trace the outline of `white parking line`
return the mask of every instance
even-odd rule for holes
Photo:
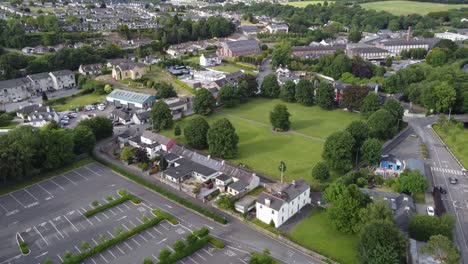
[[[85,217],[82,213],[83,218],[86,219],[86,220],[91,226],[95,225],[88,219],[90,218]],[[85,212],[86,212],[82,207],[81,209]]]
[[[98,215],[94,215],[94,216],[98,221],[102,223],[102,221],[96,216]]]
[[[126,204],[124,203],[123,205],[129,210],[130,210],[130,207]]]
[[[237,250],[238,251],[246,254],[250,254],[251,253],[246,251],[230,246],[226,246],[229,248],[234,249],[232,250]]]
[[[37,201],[40,201],[38,199],[25,188],[23,190],[29,194],[31,196]]]
[[[62,237],[63,238],[65,238],[63,234],[59,231],[55,225],[54,223],[53,225],[53,222],[49,220],[50,223],[55,229]]]
[[[54,197],[54,195],[52,194],[38,183],[36,185],[40,187],[40,188],[46,192],[52,197]]]
[[[133,224],[133,228],[134,227],[138,226],[134,223],[132,223],[134,222],[130,220],[129,222],[132,226]]]
[[[109,210],[114,216],[117,215],[110,207]]]
[[[109,231],[106,232],[113,238],[116,237]]]
[[[62,176],[72,183],[72,184],[77,185],[77,183],[71,180],[66,176],[62,174],[61,176]]]
[[[77,251],[81,254],[81,251],[76,245],[74,246]]]
[[[90,260],[92,260],[94,264],[97,264],[95,260],[93,258]]]
[[[152,256],[155,260],[159,262],[159,260],[153,253]]]
[[[204,257],[197,252],[196,253],[199,257],[205,261],[207,261]]]
[[[196,264],[200,264],[199,263],[195,261],[192,257],[188,256],[188,258]]]
[[[139,246],[141,246],[141,244],[136,240],[132,237],[131,240],[132,238],[132,242],[133,241]]]
[[[88,169],[88,166],[85,166],[83,167],[89,170],[99,176],[103,176],[102,175],[98,173],[93,170],[92,171],[89,167]]]
[[[92,238],[92,241],[96,244],[94,245],[98,245],[98,244],[94,238]]]
[[[242,263],[247,264],[247,262],[240,258],[238,258]]]
[[[60,188],[65,191],[66,189],[62,187],[62,186],[58,184],[54,181],[52,180],[54,179],[51,179],[49,180]]]
[[[119,206],[115,207],[122,213],[124,212]]]
[[[210,252],[203,248],[203,252],[204,251],[211,256],[213,256]]]
[[[167,230],[170,230],[168,228],[163,225],[163,223],[160,223],[160,226]]]
[[[154,227],[152,228],[161,235],[163,235],[163,233],[159,231],[159,230]]]
[[[124,244],[131,250],[133,250],[133,248],[129,246],[127,242],[124,241]]]
[[[107,219],[111,219],[103,212],[102,213]]]
[[[36,259],[45,255],[49,252],[47,251],[45,252],[44,252],[34,258]]]
[[[79,232],[78,228],[76,228],[76,226],[64,215],[63,215],[65,218],[70,224],[76,232]]]
[[[155,239],[155,237],[152,233],[147,230],[146,232],[154,239]]]
[[[48,241],[45,239],[45,238],[39,231],[36,227],[35,225],[33,228],[36,232],[38,234],[39,234],[40,237],[44,240],[47,245],[49,245]]]
[[[5,210],[5,212],[9,213],[7,212],[9,212],[0,202],[0,207]]]
[[[142,224],[143,224],[143,222],[140,218],[136,217],[137,220]]]
[[[117,258],[110,249],[108,250],[110,253],[114,258],[114,259],[118,259]]]
[[[145,237],[140,234],[138,234],[145,242],[149,242],[148,241]]]
[[[75,170],[76,171],[72,171],[77,174],[86,180],[90,180],[83,175]]]
[[[57,255],[60,260],[60,262],[64,262],[63,261],[62,257],[58,254]]]
[[[123,250],[117,245],[116,244],[117,249],[123,254],[125,254]]]
[[[130,229],[124,224],[122,224],[124,228],[128,231],[130,231]]]
[[[101,254],[100,253],[100,257],[107,263],[109,263],[105,257]]]
[[[17,202],[22,206],[25,207],[24,204],[23,204],[18,200],[10,193],[9,195]]]

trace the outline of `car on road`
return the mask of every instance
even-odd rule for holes
[[[434,187],[434,191],[437,191],[442,194],[446,194],[448,192],[440,186],[437,187]]]
[[[457,178],[449,177],[449,182],[454,185],[458,183],[458,179]]]
[[[428,215],[430,216],[434,216],[435,214],[434,208],[432,206],[428,206],[426,210]]]

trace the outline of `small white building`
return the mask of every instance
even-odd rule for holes
[[[442,39],[447,39],[451,40],[455,42],[460,41],[464,41],[468,39],[468,36],[456,33],[449,32],[446,32],[442,33],[435,33],[434,36],[435,38]]]
[[[150,131],[144,131],[142,135],[140,137],[140,142],[137,143],[140,147],[146,149],[149,158],[153,158],[157,156],[160,151],[164,151],[167,152],[176,141],[159,134],[154,133]]]
[[[281,187],[280,189],[268,192],[261,193],[258,198],[256,204],[256,218],[269,225],[273,220],[275,228],[279,227],[298,212],[305,206],[311,203],[310,192],[310,186],[302,179],[300,179]]]
[[[59,70],[61,71],[50,72],[49,75],[51,76],[54,87],[56,90],[60,90],[66,88],[71,88],[76,86],[75,78],[74,73],[70,70]]]
[[[155,96],[147,94],[139,93],[128,91],[118,89],[114,89],[108,96],[107,94],[106,100],[110,103],[115,106],[121,106],[134,109],[145,109],[151,106],[156,101]]]
[[[270,24],[264,29],[269,33],[273,34],[280,33],[288,33],[289,27],[287,24]]]
[[[221,64],[221,59],[214,53],[210,53],[212,54],[202,54],[200,57],[200,65],[204,67],[210,67],[215,66]]]

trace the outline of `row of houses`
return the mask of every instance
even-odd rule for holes
[[[28,75],[26,77],[0,81],[0,102],[4,103],[20,101],[43,92],[72,88],[76,86],[74,73],[70,70],[62,70],[46,73],[40,73]]]

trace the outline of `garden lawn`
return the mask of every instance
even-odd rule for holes
[[[53,105],[53,108],[57,111],[61,111],[72,110],[83,107],[87,105],[96,104],[94,103],[104,102],[105,100],[106,95],[99,95],[92,93],[83,95],[71,97],[67,98],[67,99],[65,104],[59,104]]]
[[[300,1],[296,2],[285,2],[280,4],[293,6],[296,7],[303,8],[309,5],[323,4],[326,1]],[[327,1],[330,2],[334,2],[332,1]]]
[[[433,128],[448,146],[450,149],[462,164],[464,168],[468,168],[468,129],[462,129],[455,127],[457,126],[452,126],[448,128],[446,133],[440,129],[438,125],[434,125]]]
[[[452,9],[456,9],[464,7],[468,7],[468,4],[451,4],[433,3],[425,2],[403,1],[384,1],[380,2],[372,2],[361,4],[362,7],[366,9],[372,9],[378,11],[385,11],[395,15],[403,15],[416,14],[425,15],[431,12],[435,12],[446,11]]]
[[[10,121],[7,125],[3,126],[0,127],[0,129],[12,129],[16,128],[16,126],[20,123],[17,121]]]
[[[341,263],[345,263],[349,264],[358,263],[356,253],[356,245],[358,241],[357,235],[352,235],[344,234],[334,229],[329,220],[324,210],[320,209],[314,209],[314,211],[306,218],[299,223],[288,236],[294,241],[310,249]]]
[[[165,82],[173,85],[178,95],[188,95],[192,94],[192,91],[186,89],[180,85],[176,82],[176,77],[172,76],[172,75],[161,68],[156,66],[151,66],[151,70],[146,74],[142,77],[149,77],[149,79],[154,81],[157,82]]]
[[[219,66],[215,66],[210,68],[210,69],[222,72],[231,73],[241,71],[245,72],[246,74],[255,75],[256,75],[253,71],[244,69],[241,67],[237,66],[234,64],[224,64],[226,65]]]

